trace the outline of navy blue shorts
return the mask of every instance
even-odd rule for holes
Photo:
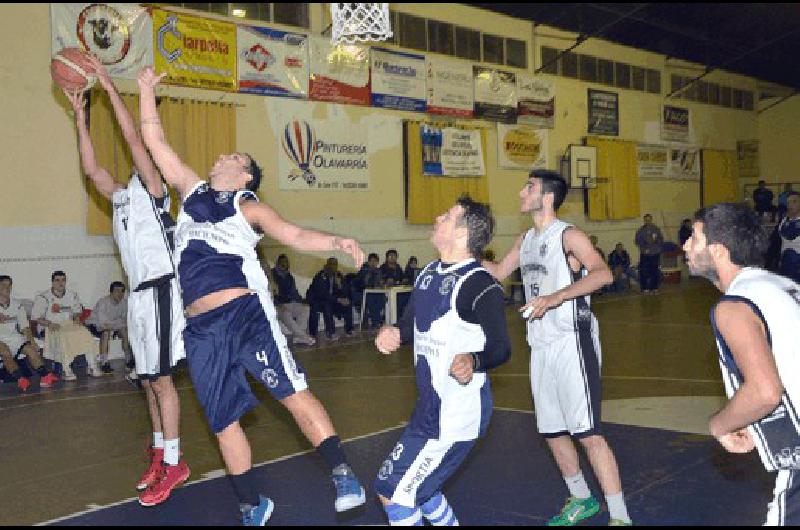
[[[475,444],[475,440],[453,442],[444,440],[433,439],[406,429],[390,454],[380,468],[375,484],[375,489],[379,494],[393,503],[411,508],[420,506],[442,490],[443,485],[457,470]]]
[[[255,294],[237,298],[211,311],[188,319],[183,334],[189,369],[197,397],[203,407],[210,426],[215,433],[219,433],[236,421],[249,410],[259,403],[251,390],[245,371],[264,384],[275,399],[281,400],[297,392],[308,389],[303,369],[295,362],[275,317],[275,311],[270,298]]]
[[[794,470],[780,470],[777,474],[773,500],[769,505],[765,526],[795,526],[800,525],[800,470],[792,469]]]

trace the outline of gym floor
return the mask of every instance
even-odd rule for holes
[[[595,296],[593,306],[600,323],[603,352],[603,426],[618,460],[630,512],[636,524],[761,524],[775,479],[763,470],[756,455],[727,455],[706,432],[706,421],[725,401],[708,314],[719,293],[706,281],[690,280],[678,286],[666,286],[657,297],[637,294]],[[182,402],[181,444],[193,477],[163,505],[147,509],[138,506],[133,485],[144,469],[144,451],[151,433],[143,394],[125,382],[119,369],[114,378],[84,379],[46,390],[34,385],[26,395],[18,395],[13,384],[0,385],[0,452],[4,476],[0,484],[0,525],[53,523],[87,525],[236,524],[236,506],[213,435],[209,432],[185,370],[175,378]],[[263,488],[277,502],[272,524],[385,524],[385,518],[374,496],[373,479],[412,411],[416,395],[411,350],[407,346],[389,358],[376,353],[373,333],[364,332],[351,339],[294,349],[297,358],[307,372],[311,388],[327,408],[368,493],[367,507],[337,518],[333,511],[333,490],[323,466],[288,415],[258,384],[252,383],[263,404],[243,419]],[[529,384],[529,356],[523,321],[509,305],[508,322],[514,348],[511,361],[491,374],[496,410],[487,435],[444,489],[462,524],[541,524],[558,511],[568,491],[535,428]],[[585,522],[607,525],[606,512]]]

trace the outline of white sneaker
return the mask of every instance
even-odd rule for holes
[[[77,378],[75,374],[71,371],[64,371],[62,374],[62,380],[67,381],[75,381]]]
[[[316,344],[316,340],[309,336],[307,337],[299,337],[295,339],[294,340],[295,343],[300,344],[312,346]]]

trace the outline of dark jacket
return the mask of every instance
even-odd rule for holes
[[[388,280],[393,280],[395,285],[398,285],[402,283],[404,278],[403,268],[399,264],[393,269],[389,267],[387,263],[381,264],[380,270],[381,276],[384,282]]]
[[[315,275],[307,292],[307,296],[309,303],[317,303],[334,302],[338,298],[350,298],[342,274],[337,272],[333,278],[327,270],[323,269]]]
[[[271,270],[273,279],[276,285],[278,291],[274,301],[276,305],[284,304],[292,302],[302,302],[302,298],[297,290],[295,280],[289,271],[276,267]]]

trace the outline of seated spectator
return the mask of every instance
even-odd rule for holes
[[[792,183],[788,183],[784,185],[784,190],[779,194],[778,201],[778,206],[777,210],[778,218],[779,222],[786,214],[788,206],[788,199],[790,195],[794,193],[792,187]]]
[[[682,248],[687,240],[691,237],[692,233],[692,220],[687,218],[682,221],[682,224],[679,230],[679,235],[680,247]]]
[[[754,208],[760,217],[772,220],[775,209],[773,204],[774,194],[769,188],[767,188],[764,180],[759,180],[758,187],[753,193]]]
[[[338,260],[331,256],[324,267],[313,279],[308,291],[307,296],[310,305],[309,332],[312,337],[316,337],[318,329],[318,313],[323,313],[326,337],[331,341],[336,340],[334,316],[345,319],[345,331],[348,336],[353,336],[353,317],[351,303],[345,283],[342,276],[338,271]]]
[[[800,284],[800,193],[792,192],[788,198],[786,216],[775,229],[780,237],[780,254],[778,272]]]
[[[386,252],[386,260],[380,268],[381,276],[385,286],[390,287],[402,284],[404,276],[402,268],[398,263],[398,254],[396,250],[392,249]]]
[[[53,386],[59,379],[56,375],[48,371],[43,362],[42,356],[33,336],[26,312],[21,302],[11,298],[13,279],[9,276],[3,274],[0,278],[0,357],[6,370],[17,382],[17,386],[21,392],[25,392],[30,385],[30,380],[22,374],[18,362],[22,354],[26,356],[31,367],[40,377],[40,386],[45,388]]]
[[[271,271],[276,290],[274,301],[279,320],[289,329],[292,335],[293,342],[301,344],[312,345],[316,343],[315,339],[308,334],[309,315],[310,311],[308,305],[304,304],[301,296],[297,290],[295,280],[290,271],[290,266],[288,258],[284,253],[278,257],[275,267]]]
[[[631,268],[631,263],[629,254],[625,249],[622,243],[617,243],[614,251],[612,251],[608,258],[608,263],[612,273],[614,280],[609,289],[611,292],[622,292],[630,288],[630,280],[635,278],[635,274]]]
[[[603,260],[604,261],[606,261],[606,256],[604,252],[598,245],[598,240],[597,236],[593,235],[591,235],[589,239],[593,246],[595,250],[599,253]]]
[[[353,290],[353,300],[357,300],[356,305],[360,306],[364,289],[372,289],[381,288],[383,284],[382,278],[379,266],[379,255],[371,252],[368,257],[368,261],[364,263],[358,273]],[[369,293],[366,298],[366,307],[365,309],[368,326],[377,329],[383,322],[383,312],[386,302],[386,295],[379,293]]]
[[[96,364],[97,346],[90,332],[82,325],[80,320],[83,310],[83,306],[77,294],[66,289],[66,274],[62,271],[55,271],[51,277],[51,288],[40,293],[35,297],[31,317],[38,324],[40,333],[44,335],[44,356],[63,365],[63,380],[72,382],[76,379],[71,364],[77,356],[85,355],[88,367],[89,375],[96,377],[103,376]]]
[[[91,315],[85,322],[87,328],[99,341],[99,353],[97,360],[100,365],[100,370],[103,375],[113,375],[113,370],[108,361],[109,342],[111,338],[116,337],[121,339],[126,362],[129,369],[133,369],[133,356],[128,338],[127,325],[127,308],[126,287],[122,282],[116,281],[110,285],[110,294],[102,298],[96,303]]]
[[[408,285],[413,285],[417,277],[421,271],[421,269],[418,265],[418,261],[415,256],[411,256],[408,261],[407,265],[404,272],[404,283]]]

